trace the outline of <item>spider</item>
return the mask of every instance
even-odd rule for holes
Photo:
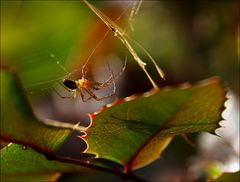
[[[70,96],[63,96],[58,92],[54,89],[57,94],[62,98],[67,99],[72,99],[76,98],[77,94],[78,93],[79,93],[83,102],[86,102],[92,98],[96,100],[97,101],[102,101],[107,99],[115,95],[116,91],[115,78],[119,77],[124,71],[126,67],[127,60],[127,56],[125,59],[125,62],[121,70],[118,74],[114,76],[114,75],[110,68],[109,64],[108,63],[108,68],[111,74],[111,75],[106,81],[102,83],[95,81],[93,81],[87,78],[87,68],[85,64],[82,68],[82,77],[83,78],[74,80],[69,78],[65,79],[64,78],[62,82],[58,82],[72,95]],[[103,97],[99,97],[95,94],[94,90],[95,91],[106,88],[113,85],[113,90],[110,94]],[[88,93],[90,97],[86,98],[83,92],[83,91],[87,91],[85,92]],[[70,77],[70,73],[69,76],[67,77]]]

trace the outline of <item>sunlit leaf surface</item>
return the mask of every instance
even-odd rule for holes
[[[64,143],[71,133],[71,130],[67,129],[63,129],[51,127],[41,123],[39,119],[35,116],[25,96],[23,91],[20,86],[16,76],[10,72],[3,69],[6,71],[1,71],[1,118],[1,138],[6,140],[24,144],[36,147],[39,151],[51,152],[56,150]]]
[[[137,97],[130,101],[124,102],[116,106],[108,108],[96,115],[92,115],[93,119],[91,127],[87,131],[87,135],[84,139],[88,142],[89,147],[87,152],[96,154],[99,158],[105,158],[116,162],[123,165],[129,169],[137,168],[143,166],[152,161],[158,156],[173,136],[186,133],[203,132],[203,131],[213,133],[215,129],[219,127],[218,122],[222,119],[221,114],[224,108],[223,106],[225,99],[225,92],[223,87],[217,78],[213,78],[199,83],[194,86],[184,85],[177,88],[165,89],[151,96],[146,97],[142,96]]]
[[[156,93],[146,93],[143,95],[129,97],[109,105],[99,113],[91,114],[92,123],[89,128],[85,130],[87,135],[83,138],[89,146],[85,152],[96,155],[96,159],[88,161],[93,165],[109,168],[108,165],[115,169],[109,161],[123,166],[126,171],[142,167],[158,158],[161,153],[175,135],[180,135],[186,133],[200,132],[202,131],[214,133],[215,129],[219,127],[218,123],[221,119],[221,113],[224,108],[223,106],[225,99],[225,91],[218,78],[214,78],[200,82],[193,86],[187,84],[174,88],[166,88]],[[19,83],[16,76],[7,70],[1,72],[1,105],[3,106],[1,118],[1,138],[6,140],[28,145],[44,153],[51,153],[60,147],[67,139],[72,130],[50,127],[38,121],[32,112]],[[13,99],[9,100],[10,96]]]
[[[240,172],[235,172],[237,173],[225,173],[220,177],[215,180],[212,181],[219,182],[228,182],[226,181],[238,182],[240,179]]]

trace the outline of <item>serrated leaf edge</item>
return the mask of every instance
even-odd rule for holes
[[[87,147],[86,148],[83,152],[83,153],[87,153],[88,149],[89,149],[89,145],[86,138],[87,138],[87,131],[93,124],[95,117],[109,108],[113,107],[122,103],[131,101],[143,97],[148,97],[158,93],[158,92],[163,91],[169,91],[173,89],[187,89],[191,87],[196,85],[200,86],[204,86],[209,85],[213,83],[221,83],[221,85],[224,89],[224,96],[223,107],[219,110],[221,110],[221,117],[219,121],[217,122],[218,126],[213,132],[210,132],[213,134],[218,136],[220,135],[217,135],[216,130],[220,128],[222,126],[218,123],[224,119],[222,115],[222,114],[226,108],[224,103],[228,100],[226,96],[227,90],[226,92],[226,87],[223,85],[221,80],[219,77],[215,76],[198,82],[192,83],[187,82],[183,83],[173,86],[166,86],[161,88],[161,90],[152,89],[149,91],[139,94],[134,94],[130,96],[126,97],[122,99],[117,97],[114,101],[106,105],[100,107],[98,111],[94,112],[88,114],[90,122],[89,126],[87,126],[82,132],[85,134],[81,136],[77,136],[80,138],[85,142]],[[129,167],[126,163],[124,166],[124,172],[128,172],[129,168]],[[95,154],[95,158],[99,158],[99,154],[96,152],[91,152],[91,154]]]

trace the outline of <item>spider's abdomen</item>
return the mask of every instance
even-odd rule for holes
[[[77,85],[75,81],[66,79],[66,80],[63,81],[64,86],[65,86],[70,89],[72,90],[77,89]]]

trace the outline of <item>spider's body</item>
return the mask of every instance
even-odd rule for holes
[[[66,79],[64,80],[63,81],[63,85],[69,89],[72,90],[78,89],[76,88],[78,87],[75,81],[67,79]]]
[[[90,81],[87,79],[83,78],[76,81],[76,83],[78,88],[85,88],[85,89],[89,87],[91,87]]]
[[[83,101],[85,102],[91,99],[92,98],[98,101],[106,100],[114,95],[115,95],[116,89],[115,82],[115,78],[116,78],[121,75],[124,71],[126,66],[126,62],[127,60],[126,58],[125,63],[121,71],[116,75],[115,76],[111,70],[110,71],[110,66],[109,68],[111,75],[105,82],[101,83],[96,81],[90,80],[86,78],[86,71],[83,69],[82,71],[83,75],[81,79],[73,80],[69,79],[65,79],[61,82],[59,82],[69,93],[70,91],[71,96],[62,96],[55,90],[58,95],[63,98],[74,98],[78,95],[76,94],[79,93]],[[109,87],[112,86],[113,86],[113,90],[110,94],[100,98],[96,95],[95,91]],[[88,93],[90,97],[89,98],[85,98],[84,92]]]
[[[89,85],[90,81],[84,78],[77,80],[64,79],[63,81],[63,85],[66,87],[68,88],[66,89],[72,90],[76,90],[78,88],[87,88],[91,85]]]
[[[93,98],[98,101],[104,100],[109,98],[115,94],[115,83],[113,79],[113,74],[106,82],[102,83],[91,81],[85,78],[83,78],[76,80],[64,79],[62,83],[63,83],[63,85],[71,94],[71,96],[69,97],[64,97],[60,96],[63,98],[75,98],[77,95],[77,93],[80,93],[80,95],[83,101],[85,102]],[[94,91],[97,90],[111,86],[112,84],[114,87],[113,93],[104,97],[101,98],[97,97]],[[89,98],[85,99],[83,92],[84,91],[86,91],[90,96]]]

